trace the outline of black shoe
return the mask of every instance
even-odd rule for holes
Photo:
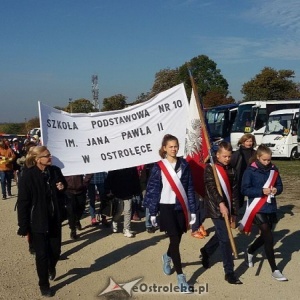
[[[50,288],[40,287],[41,295],[45,297],[52,297],[53,295],[53,294]]]
[[[202,258],[202,264],[205,269],[206,269],[210,268],[209,261],[209,256],[204,248],[201,248],[200,251]]]
[[[228,283],[233,284],[243,284],[235,275],[234,273],[229,273],[225,275],[225,279]]]
[[[79,221],[77,222],[76,223],[76,229],[80,231],[82,230],[82,227],[80,221]]]
[[[78,237],[76,233],[76,230],[71,230],[70,234],[70,238],[73,240],[77,239]]]
[[[31,255],[35,255],[36,253],[33,247],[29,247],[29,252]]]
[[[152,227],[147,227],[146,230],[148,233],[155,233],[155,229],[152,225]]]
[[[6,195],[3,195],[3,196],[2,200],[6,200],[7,199]]]
[[[101,222],[103,226],[108,227],[106,228],[110,227],[110,225],[106,217],[107,216],[102,216],[101,218]]]
[[[55,268],[50,271],[49,269],[49,280],[54,280],[56,276],[56,269]]]

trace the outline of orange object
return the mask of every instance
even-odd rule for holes
[[[198,230],[198,232],[200,232],[204,237],[208,236],[208,234],[203,225],[201,225]]]

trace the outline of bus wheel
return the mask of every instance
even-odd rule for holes
[[[290,160],[291,159],[292,160],[296,160],[300,158],[300,156],[297,150],[297,147],[294,147],[291,152]]]

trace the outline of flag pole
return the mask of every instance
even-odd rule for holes
[[[200,99],[198,93],[197,87],[191,72],[188,68],[189,75],[194,93],[195,97],[202,128],[205,141],[208,147],[209,157],[210,155],[210,161],[212,168],[218,192],[222,197],[222,190],[221,185],[219,179],[217,175],[216,168],[213,160],[212,153],[211,145],[207,129],[204,115]],[[230,225],[228,215],[224,217],[228,234],[232,250],[235,258],[238,258],[237,251]]]

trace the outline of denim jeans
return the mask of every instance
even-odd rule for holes
[[[120,217],[121,217],[123,211],[124,219],[124,229],[126,229],[130,230],[131,214],[132,199],[128,199],[122,200],[124,199],[115,198],[114,201],[115,201],[114,205],[116,205],[115,213],[112,219],[113,222],[118,222]]]
[[[133,196],[132,201],[132,208],[131,217],[132,217],[134,213],[138,213],[139,209],[141,205],[141,196],[137,195],[139,196]]]
[[[149,208],[146,208],[145,211],[145,223],[146,229],[149,228],[153,227],[152,226],[151,220],[150,219],[150,215]]]
[[[213,237],[208,241],[204,247],[204,248],[209,257],[210,256],[215,252],[219,245],[221,248],[221,252],[225,274],[232,273],[234,270],[234,265],[233,260],[232,251],[228,234],[225,221],[223,218],[212,218],[212,221],[215,227],[215,233]]]
[[[11,183],[13,171],[0,171],[1,186],[3,198],[4,197],[8,196],[6,195],[8,194],[6,193],[11,194]]]
[[[88,187],[89,207],[89,210],[91,218],[95,218],[96,214],[95,207],[96,191],[95,189],[96,187],[99,193],[101,203],[103,200],[104,202],[104,188],[103,184],[98,184],[91,183]]]

